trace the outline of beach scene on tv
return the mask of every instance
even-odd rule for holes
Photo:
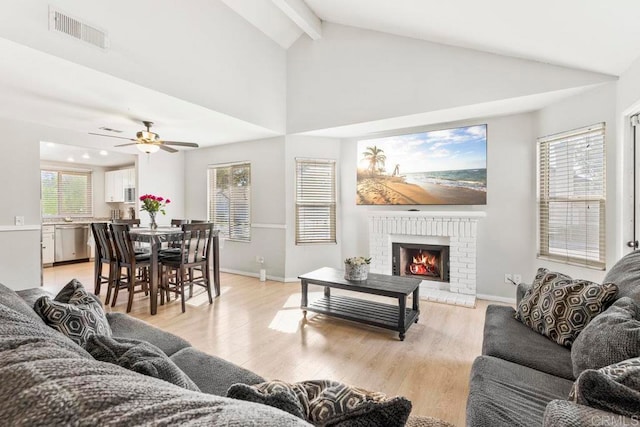
[[[486,205],[486,174],[487,128],[486,124],[358,141],[357,205]]]

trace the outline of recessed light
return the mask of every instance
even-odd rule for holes
[[[74,162],[74,158],[73,157],[69,157],[68,156],[67,161],[72,162]]]
[[[109,153],[105,150],[102,150],[98,153],[103,156],[107,156],[108,154]]]
[[[90,157],[88,153],[84,153],[82,156],[83,159],[90,159]]]

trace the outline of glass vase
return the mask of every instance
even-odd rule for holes
[[[150,217],[151,222],[150,223],[150,227],[153,231],[154,230],[158,228],[158,226],[156,222],[156,212],[148,212]]]

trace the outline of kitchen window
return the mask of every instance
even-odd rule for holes
[[[208,170],[208,198],[209,210],[208,215],[209,221],[213,222],[216,229],[220,231],[220,236],[231,240],[247,242],[251,241],[251,220],[250,216],[251,206],[251,168],[249,163],[231,164],[210,166]]]
[[[42,213],[43,217],[89,217],[93,216],[92,172],[88,171],[74,171],[47,169],[41,170],[41,199]]]
[[[335,160],[307,159],[296,159],[296,244],[336,243],[336,194]]]
[[[538,139],[539,178],[539,257],[556,261],[602,269],[605,269],[605,238],[606,234],[605,219],[606,186],[605,157],[605,123],[600,123],[591,126]]]

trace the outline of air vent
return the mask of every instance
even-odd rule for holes
[[[91,25],[89,25],[74,18],[50,6],[49,9],[49,30],[63,33],[102,49],[108,49],[108,40],[107,33]]]

